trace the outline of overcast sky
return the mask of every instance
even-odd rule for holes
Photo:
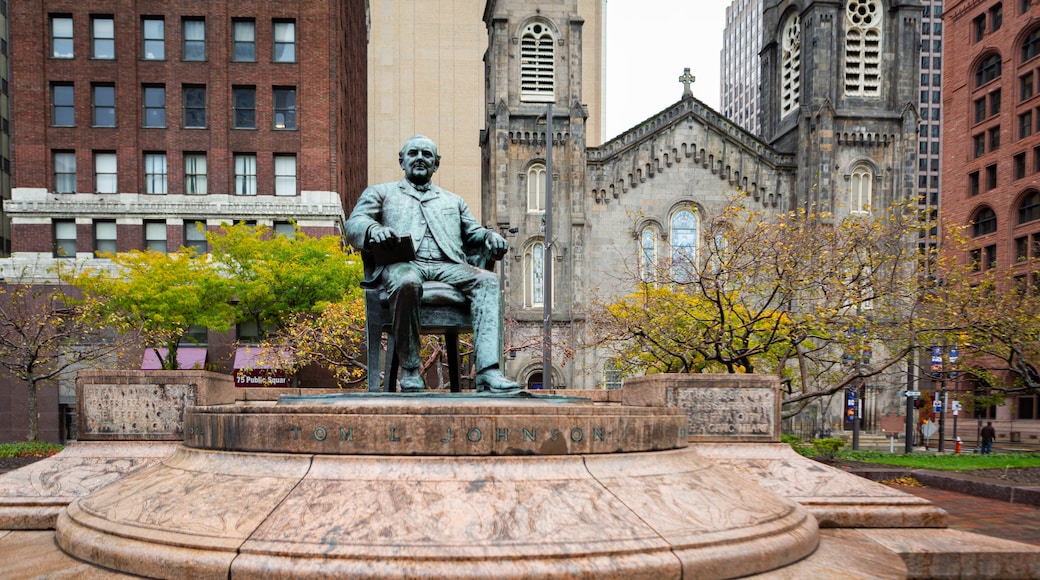
[[[720,60],[726,8],[731,0],[607,0],[606,139],[614,137],[679,100],[682,94],[682,86],[678,80],[686,66],[697,79],[692,86],[694,96],[715,110],[719,109]]]

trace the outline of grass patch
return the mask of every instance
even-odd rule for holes
[[[54,455],[63,449],[63,446],[44,442],[36,441],[32,442],[0,443],[0,457],[46,457]]]
[[[963,471],[981,469],[1000,469],[1026,467],[1040,467],[1040,454],[1022,453],[995,453],[986,455],[976,454],[939,454],[925,453],[897,454],[875,451],[866,451],[840,450],[837,454],[838,458],[846,460],[899,466],[917,469],[926,469],[950,471]]]

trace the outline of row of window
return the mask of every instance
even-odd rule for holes
[[[54,256],[71,258],[77,255],[77,225],[75,220],[64,219],[52,221]],[[95,254],[117,253],[117,224],[115,220],[94,220],[92,224],[93,248]],[[144,243],[143,249],[153,250],[164,253],[168,252],[168,229],[166,221],[145,221],[143,225]],[[205,233],[207,224],[202,220],[184,220],[182,247],[195,249],[197,254],[204,254],[209,251]],[[295,232],[295,226],[290,222],[274,222],[273,230],[276,235],[292,236]],[[255,222],[242,222],[255,227]]]
[[[997,164],[994,163],[985,167],[983,173],[977,170],[968,174],[968,196],[974,196],[997,187],[998,181]],[[1023,179],[1028,175],[1040,173],[1040,146],[1032,148],[1032,165],[1027,162],[1027,151],[1023,151],[1014,155],[1012,159],[1013,180]]]
[[[140,58],[144,60],[166,60],[167,47],[165,18],[155,16],[143,16],[140,23]],[[95,15],[90,17],[91,47],[91,59],[114,60],[117,52],[114,16],[109,15]],[[206,19],[202,17],[183,17],[181,21],[181,61],[206,61]],[[271,24],[272,63],[296,63],[296,22],[290,19],[275,19]],[[255,19],[232,19],[231,52],[233,62],[256,62],[257,42]],[[68,15],[52,15],[50,19],[51,31],[51,57],[61,59],[71,59],[75,57],[74,18]]]
[[[979,42],[988,34],[998,31],[1002,26],[1003,15],[1002,4],[998,3],[990,8],[985,13],[981,14],[974,19],[972,25],[974,42]]]
[[[142,85],[141,100],[142,104],[141,123],[144,128],[167,128],[167,91],[165,85]],[[115,84],[96,83],[91,85],[91,124],[95,127],[113,127],[117,125]],[[207,86],[186,84],[182,88],[182,127],[187,128],[207,128]],[[296,88],[291,86],[274,86],[272,90],[272,128],[279,130],[296,130],[297,126]],[[257,129],[257,95],[255,86],[234,86],[232,90],[232,127],[238,129]],[[51,85],[51,125],[56,126],[76,126],[74,83],[57,82]]]
[[[145,152],[142,157],[144,181],[142,191],[148,194],[167,194],[169,178],[167,153],[163,152]],[[184,152],[183,157],[183,194],[202,195],[209,193],[206,154],[199,152]],[[295,154],[274,154],[273,159],[273,195],[294,197],[297,193],[297,162]],[[96,151],[93,155],[94,161],[94,193],[119,193],[117,156],[115,152]],[[65,194],[76,193],[77,172],[75,151],[55,151],[52,155],[54,192]],[[233,158],[234,166],[234,176],[233,191],[235,195],[257,195],[257,155],[253,153],[236,153]],[[271,183],[271,180],[265,179],[263,183]]]
[[[1023,225],[1040,219],[1040,191],[1030,189],[1022,198],[1017,207],[1017,226]],[[997,216],[993,209],[987,206],[983,206],[976,213],[972,223],[972,237],[979,237],[997,232],[998,224]]]

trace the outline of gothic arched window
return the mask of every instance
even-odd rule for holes
[[[697,217],[691,209],[684,209],[674,213],[671,218],[669,239],[671,244],[672,278],[676,283],[687,283],[693,281],[696,270],[697,246],[699,225]]]
[[[882,24],[883,12],[879,0],[849,0],[846,9],[845,74],[845,91],[847,95],[876,96],[880,95],[880,79]]]
[[[1040,191],[1032,190],[1023,198],[1018,209],[1018,223],[1023,224],[1040,219]]]
[[[529,307],[539,307],[544,306],[545,296],[545,289],[544,285],[545,277],[545,247],[543,241],[536,241],[528,246],[523,257],[524,297],[524,306]],[[554,305],[556,302],[555,297],[556,275],[555,267],[553,271],[552,287],[550,292]]]
[[[640,236],[639,273],[641,281],[651,283],[656,281],[656,270],[658,257],[657,242],[659,235],[656,227],[650,226],[646,226],[641,230]]]
[[[554,37],[548,26],[539,22],[532,22],[522,30],[520,44],[520,97],[522,101],[551,102],[555,99],[554,84]]]
[[[781,118],[785,117],[798,107],[800,99],[800,18],[797,14],[793,14],[788,17],[782,33],[781,62]]]
[[[850,191],[849,205],[851,213],[856,214],[863,214],[870,213],[872,202],[873,173],[868,167],[860,165],[855,168],[850,177]]]
[[[1002,73],[1002,57],[998,54],[992,54],[981,62],[975,73],[975,84],[976,88],[988,83],[993,80],[1000,77]]]
[[[544,212],[546,167],[540,163],[532,165],[528,170],[527,175],[527,208],[529,212]]]

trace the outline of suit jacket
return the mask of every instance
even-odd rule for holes
[[[449,260],[458,263],[467,263],[467,252],[482,247],[490,230],[480,225],[461,197],[433,184],[428,192],[418,192],[405,180],[368,186],[362,194],[345,225],[345,231],[348,242],[357,250],[365,250],[369,232],[374,225],[388,226],[400,235],[410,234],[416,249],[424,236],[428,227],[434,239]],[[378,268],[361,283],[366,287],[373,287],[383,269]]]

